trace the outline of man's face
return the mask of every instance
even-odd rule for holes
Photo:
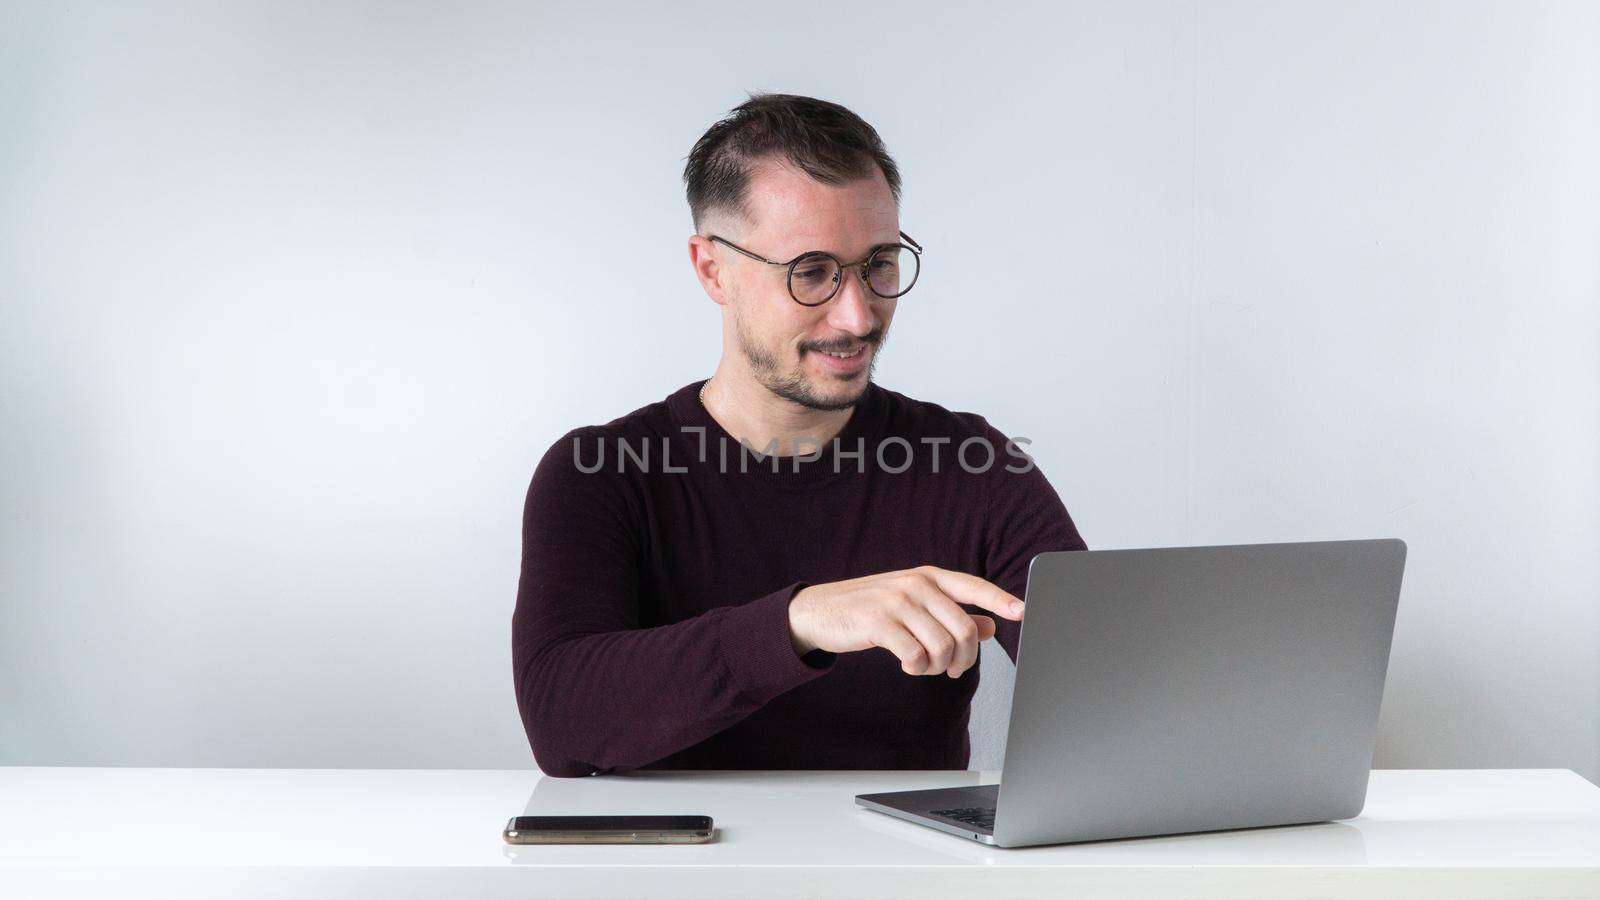
[[[729,310],[738,347],[755,378],[775,394],[814,410],[842,410],[855,404],[867,387],[898,301],[875,296],[858,277],[858,268],[843,271],[837,293],[825,303],[810,308],[795,302],[788,289],[787,269],[754,261],[718,244],[717,253],[729,278]],[[888,184],[875,165],[869,177],[838,186],[824,184],[785,164],[767,163],[753,167],[747,201],[756,221],[739,227],[742,233],[722,235],[744,248],[772,260],[787,261],[812,249],[829,252],[846,264],[863,260],[875,245],[899,243],[898,211]]]

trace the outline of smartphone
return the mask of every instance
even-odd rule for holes
[[[713,835],[712,817],[702,815],[587,815],[561,816],[517,816],[509,820],[504,831],[504,841],[513,844],[592,843],[702,843],[710,841]]]

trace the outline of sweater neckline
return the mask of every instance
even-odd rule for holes
[[[712,472],[749,478],[772,484],[807,484],[844,474],[870,470],[875,437],[880,429],[884,412],[883,389],[871,381],[853,408],[851,415],[837,435],[825,443],[817,459],[805,459],[795,455],[779,456],[774,470],[774,457],[759,458],[748,454],[743,471],[740,465],[743,446],[716,420],[699,400],[699,392],[709,379],[700,379],[684,386],[668,396],[667,406],[680,431],[673,437],[687,452],[690,465],[709,467]],[[699,434],[684,429],[704,429],[704,459],[699,458],[702,446]],[[835,466],[835,446],[846,451],[843,459]],[[865,455],[859,463],[854,455],[858,445]],[[725,458],[719,450],[726,446]]]

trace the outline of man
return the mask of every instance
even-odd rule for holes
[[[899,230],[900,174],[873,128],[841,105],[792,95],[754,95],[696,142],[684,172],[695,229],[687,245],[695,275],[722,315],[722,356],[712,376],[604,425],[573,429],[537,465],[525,506],[523,560],[512,630],[516,696],[535,759],[548,775],[575,776],[649,768],[966,768],[970,753],[967,729],[981,641],[994,637],[1015,660],[1027,566],[1039,551],[1086,549],[1066,509],[1031,459],[980,416],[910,399],[870,381],[891,322],[920,269],[920,246]]]

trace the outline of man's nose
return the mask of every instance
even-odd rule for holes
[[[859,337],[865,336],[875,328],[875,315],[872,305],[873,296],[863,282],[857,269],[841,270],[841,276],[844,280],[835,296],[829,302],[828,321],[830,325]]]

